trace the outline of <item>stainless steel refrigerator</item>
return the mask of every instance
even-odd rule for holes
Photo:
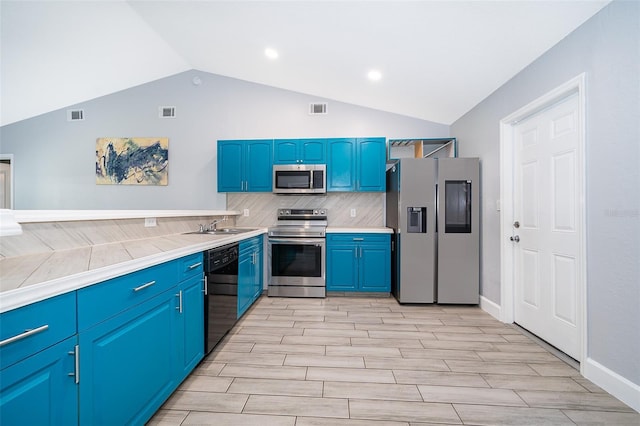
[[[479,300],[479,164],[478,158],[408,158],[399,160],[387,170],[386,219],[387,226],[394,229],[392,240],[392,293],[400,303],[430,303],[477,304]]]

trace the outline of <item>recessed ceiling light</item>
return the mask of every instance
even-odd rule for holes
[[[382,77],[382,75],[380,71],[376,70],[370,70],[368,74],[368,78],[372,81],[379,81]]]
[[[274,59],[278,58],[279,54],[278,53],[275,49],[271,48],[266,48],[265,51],[264,50],[266,56],[270,59]]]

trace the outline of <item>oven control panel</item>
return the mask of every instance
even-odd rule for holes
[[[278,209],[278,218],[285,217],[288,219],[293,218],[313,218],[322,217],[326,218],[327,213],[327,209]]]

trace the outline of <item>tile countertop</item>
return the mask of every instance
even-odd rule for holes
[[[189,234],[179,234],[93,246],[8,258],[0,260],[0,313],[101,282],[149,267],[192,254],[266,233],[267,228],[260,228],[255,230],[230,236]]]
[[[392,228],[384,227],[327,227],[326,233],[386,233],[391,234],[394,232]]]

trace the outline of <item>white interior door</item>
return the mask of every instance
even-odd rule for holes
[[[579,96],[575,94],[514,125],[515,144],[514,149],[514,223],[513,227],[514,265],[514,316],[515,322],[574,358],[580,360],[581,312],[580,282],[581,278],[581,223],[579,210],[583,175],[580,148],[580,131]]]

